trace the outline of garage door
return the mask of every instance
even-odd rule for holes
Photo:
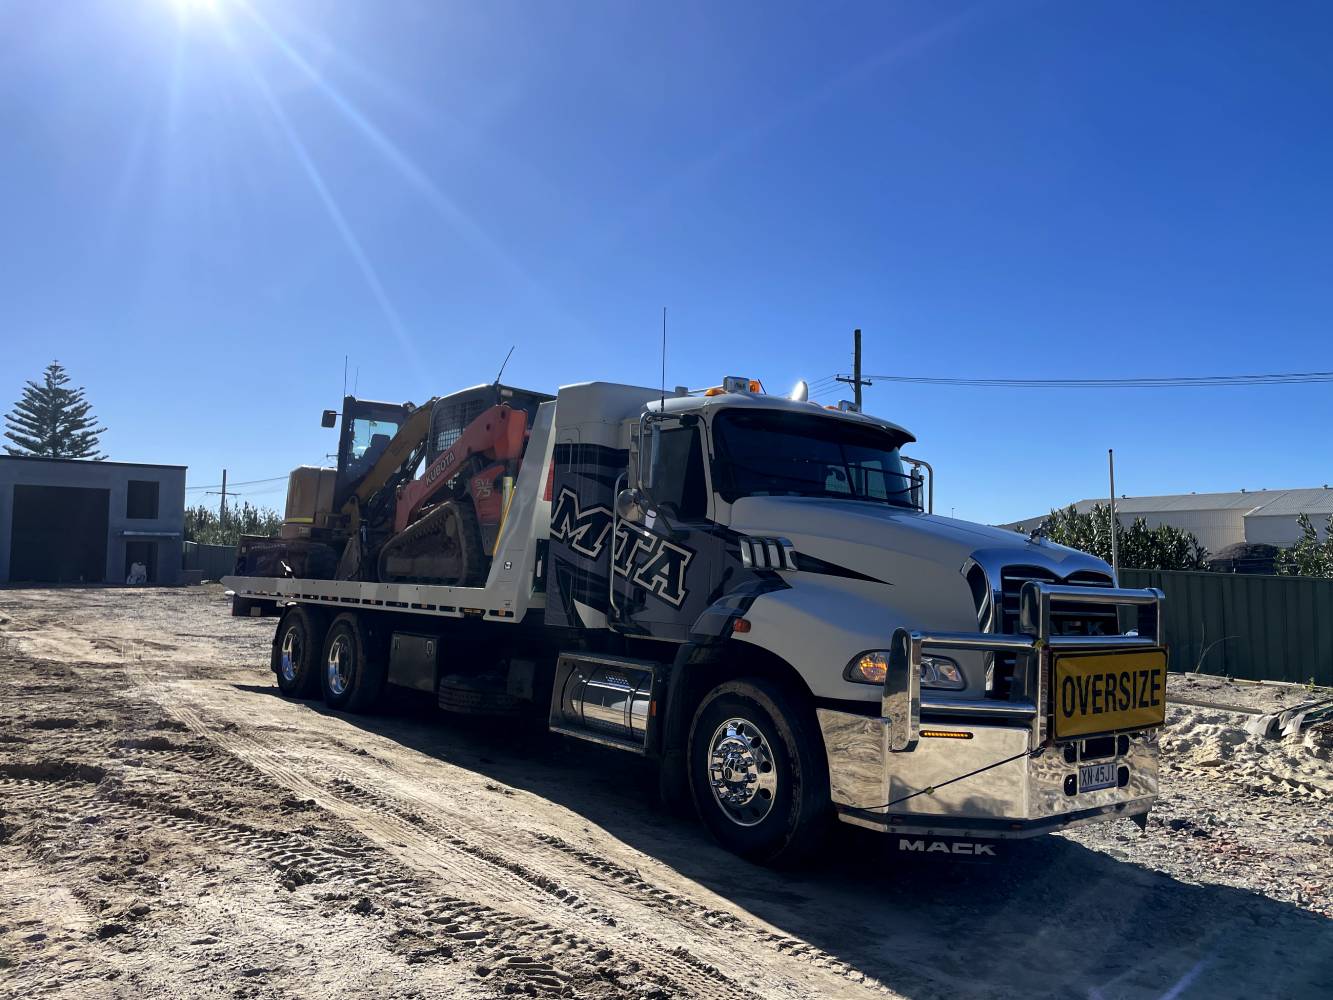
[[[11,538],[10,580],[16,582],[103,582],[106,570],[109,502],[109,489],[15,485]]]

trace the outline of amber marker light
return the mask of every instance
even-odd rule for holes
[[[883,652],[871,652],[863,655],[853,664],[850,671],[852,675],[850,679],[879,684],[883,683],[887,674],[888,662],[887,654]]]

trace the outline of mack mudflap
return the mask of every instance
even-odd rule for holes
[[[323,422],[341,428],[336,469],[298,468],[290,479],[286,519],[278,538],[244,538],[229,586],[236,613],[279,616],[270,661],[284,695],[323,698],[333,710],[372,711],[387,684],[427,692],[446,712],[535,717],[554,732],[653,760],[667,802],[691,807],[722,845],[758,863],[786,863],[813,849],[833,819],[896,835],[906,851],[987,854],[995,843],[1124,816],[1143,824],[1158,792],[1158,733],[1165,720],[1166,662],[1161,591],[1120,588],[1106,563],[1070,548],[933,513],[933,469],[901,451],[916,440],[907,429],[846,404],[828,408],[806,400],[802,385],[790,397],[766,394],[757,380],[731,376],[703,391],[595,382],[563,386],[554,395],[497,384],[474,387],[414,406],[346,398]]]

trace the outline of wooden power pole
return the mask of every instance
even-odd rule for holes
[[[849,378],[845,376],[837,376],[836,381],[852,385],[854,392],[854,405],[859,413],[862,409],[862,386],[872,384],[870,380],[862,379],[862,370],[861,331],[858,327],[854,332],[853,375]]]
[[[219,517],[220,525],[225,529],[227,488],[227,471],[225,468],[222,473],[222,477],[220,503]]]

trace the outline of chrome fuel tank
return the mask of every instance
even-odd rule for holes
[[[553,730],[600,741],[643,748],[646,743],[653,695],[654,663],[610,656],[563,654],[558,664],[550,722]]]

